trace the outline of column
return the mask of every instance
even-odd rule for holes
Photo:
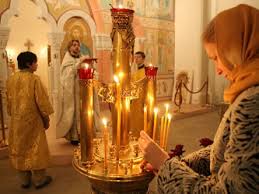
[[[60,66],[62,61],[61,60],[60,51],[62,42],[64,38],[64,32],[52,32],[48,34],[48,44],[50,45],[50,49],[51,57],[50,55],[49,74],[49,83],[50,95],[53,105],[54,109],[55,119],[57,122],[57,118],[58,120],[60,114],[61,102],[59,99],[59,94],[60,74]]]
[[[5,108],[6,106],[6,82],[8,75],[8,65],[6,53],[6,48],[9,37],[10,30],[9,27],[2,25],[0,25],[0,68],[0,88],[2,92],[3,103],[4,115],[4,122],[6,125],[7,121],[7,112]]]
[[[112,44],[110,36],[106,34],[97,34],[93,37],[96,53],[95,51],[95,56],[98,60],[97,62],[98,66],[97,69],[99,73],[99,79],[104,82],[112,81],[113,80],[112,75],[112,65],[111,56]]]

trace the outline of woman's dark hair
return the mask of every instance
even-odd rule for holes
[[[37,58],[36,54],[33,53],[29,51],[25,51],[27,52],[22,52],[18,55],[17,59],[18,63],[18,68],[22,70],[22,69],[26,69],[34,63],[37,62]]]

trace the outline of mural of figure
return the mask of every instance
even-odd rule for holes
[[[80,1],[78,0],[46,0],[46,2],[54,7],[54,10],[57,10],[62,8],[66,6],[80,6]]]
[[[83,32],[82,28],[80,26],[76,26],[74,27],[73,27],[71,32],[71,36],[73,40],[79,40],[80,42],[80,54],[83,56],[90,56],[88,57],[92,56],[90,49],[87,47],[88,46],[84,44],[82,40],[83,40],[83,35],[86,35]]]

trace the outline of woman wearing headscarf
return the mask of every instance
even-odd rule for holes
[[[149,166],[158,173],[158,187],[159,193],[230,193],[237,194],[258,193],[259,189],[259,93],[259,10],[247,5],[240,5],[220,13],[210,22],[203,34],[203,40],[204,46],[209,58],[213,60],[216,66],[216,70],[219,75],[223,75],[226,79],[230,81],[230,86],[224,91],[224,100],[230,104],[219,126],[214,138],[214,142],[211,147],[191,154],[193,157],[187,157],[181,160],[178,160],[174,158],[170,159],[166,152],[159,147],[146,133],[142,131],[139,141],[139,145]],[[209,173],[200,172],[197,167],[200,161],[209,161]]]

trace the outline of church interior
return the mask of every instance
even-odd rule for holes
[[[172,116],[171,126],[169,123],[168,141],[165,150],[171,150],[178,144],[184,145],[184,155],[201,148],[199,139],[206,138],[213,139],[221,118],[227,106],[223,100],[223,92],[228,82],[216,74],[214,66],[205,53],[201,40],[201,35],[206,25],[217,13],[243,3],[259,8],[259,0],[197,0],[193,1],[185,0],[1,0],[0,5],[0,67],[1,118],[0,139],[1,143],[0,154],[0,192],[9,194],[28,193],[36,193],[35,189],[22,190],[18,184],[15,170],[11,166],[8,156],[8,127],[9,117],[7,113],[6,80],[14,73],[19,71],[16,58],[20,52],[27,51],[34,52],[38,58],[38,68],[35,74],[39,76],[48,93],[54,112],[50,117],[50,128],[46,131],[51,159],[51,164],[48,172],[53,178],[53,182],[48,186],[36,192],[40,193],[60,193],[67,194],[78,193],[91,194],[91,184],[85,176],[77,172],[72,165],[75,146],[63,138],[56,138],[57,121],[61,113],[60,91],[61,81],[60,68],[66,52],[68,42],[75,39],[79,40],[81,53],[97,59],[95,66],[99,82],[106,84],[113,82],[113,43],[111,36],[113,21],[111,15],[111,9],[119,6],[126,9],[135,10],[132,25],[134,36],[134,46],[132,52],[141,51],[145,53],[145,65],[151,65],[158,68],[155,89],[156,105],[159,110],[158,117],[162,116],[168,109]],[[111,111],[110,106],[99,99],[98,106],[99,112],[97,120],[103,117],[111,117]],[[149,185],[148,193],[153,194],[157,193],[155,178]],[[100,133],[101,129],[97,129],[96,133]],[[169,107],[165,110],[165,104]]]

